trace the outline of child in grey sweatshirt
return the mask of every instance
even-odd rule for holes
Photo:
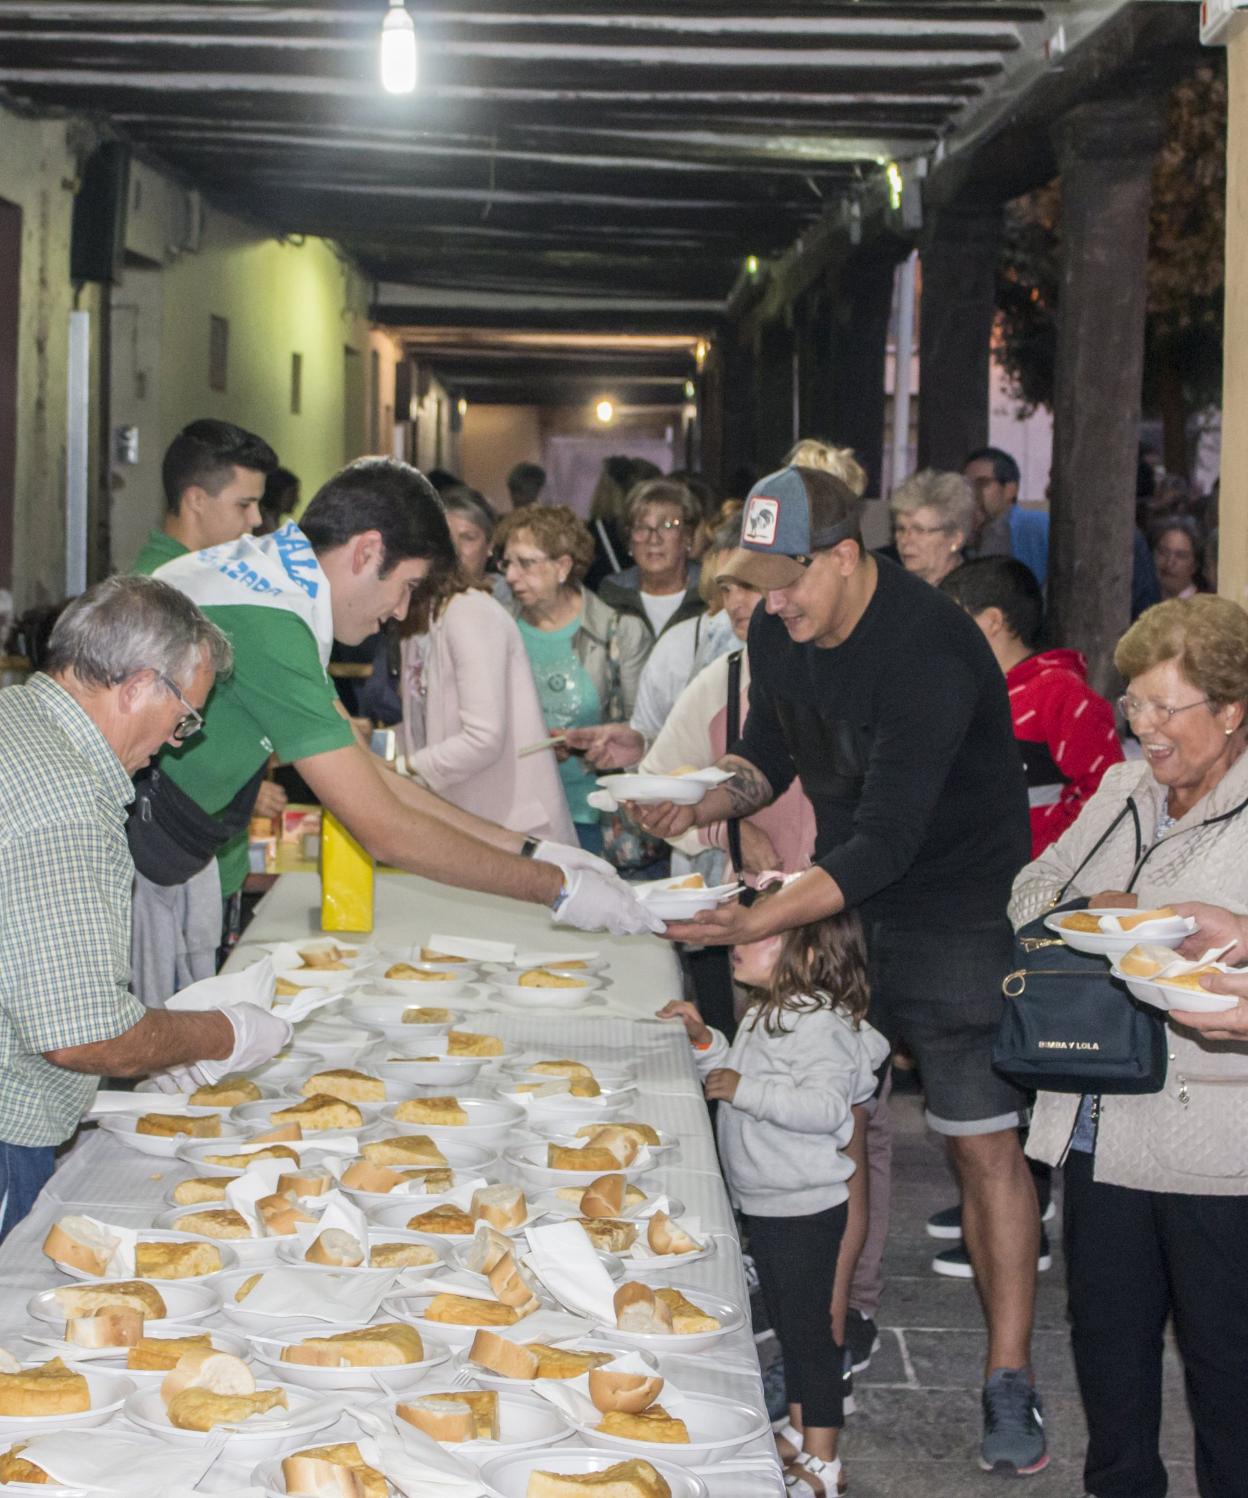
[[[733,1042],[705,1025],[693,1004],[669,1003],[659,1015],[684,1021],[709,1100],[719,1100],[717,1135],[725,1180],[742,1217],[766,1304],[783,1351],[791,1423],[780,1433],[796,1451],[788,1475],[806,1490],[833,1498],[844,1482],[836,1451],[842,1419],[842,1349],[834,1342],[829,1313],[838,1254],[846,1223],[849,1178],[856,1167],[844,1152],[854,1133],[854,1108],[870,1100],[889,1055],[888,1042],[863,1019],[868,1003],[865,942],[858,916],[848,913],[732,950],[736,981],[759,990],[759,1000],[746,1012]]]

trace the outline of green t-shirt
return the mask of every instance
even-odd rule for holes
[[[188,553],[188,548],[160,528],[155,528],[149,532],[130,570],[134,575],[150,575],[159,567]]]
[[[181,748],[165,747],[158,758],[159,767],[209,815],[219,814],[273,752],[283,763],[346,747],[356,742],[351,726],[336,709],[337,696],[321,664],[314,636],[301,618],[279,607],[249,604],[204,607],[203,612],[229,637],[234,650],[234,670],[216,683],[204,710],[204,728]],[[248,871],[247,837],[242,834],[219,853],[223,896],[229,897],[242,886]]]
[[[603,707],[596,685],[585,670],[573,648],[573,640],[582,623],[579,616],[572,623],[556,631],[541,631],[521,619],[517,621],[533,672],[546,725],[552,730],[595,725],[602,721]],[[558,766],[574,823],[595,824],[600,815],[588,802],[588,796],[595,789],[597,774],[578,756],[571,756]]]

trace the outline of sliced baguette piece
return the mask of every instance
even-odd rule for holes
[[[245,1361],[237,1356],[210,1348],[186,1352],[161,1382],[160,1391],[161,1398],[167,1409],[176,1396],[186,1389],[197,1388],[223,1395],[248,1395],[254,1393],[256,1387],[254,1375]]]
[[[640,1282],[630,1281],[620,1286],[613,1298],[618,1330],[646,1334],[671,1334],[673,1330],[671,1307],[656,1297],[656,1292]]]
[[[514,1251],[514,1243],[483,1221],[478,1221],[473,1239],[464,1256],[464,1266],[471,1272],[487,1276],[500,1261]]]
[[[413,1396],[396,1404],[395,1414],[436,1441],[457,1444],[476,1439],[477,1423],[472,1407],[465,1399],[446,1396],[441,1398]]]
[[[383,1474],[367,1464],[355,1443],[338,1443],[297,1452],[282,1459],[283,1484],[288,1494],[315,1495],[319,1498],[387,1498],[392,1491]]]
[[[470,1211],[473,1218],[482,1221],[499,1230],[519,1227],[528,1215],[528,1207],[525,1195],[521,1188],[508,1184],[495,1184],[476,1190],[471,1198]]]
[[[114,1251],[121,1241],[102,1227],[82,1216],[71,1215],[62,1218],[51,1227],[43,1243],[43,1253],[55,1262],[95,1277],[104,1276]]]
[[[552,1143],[547,1145],[547,1168],[557,1170],[609,1172],[618,1169],[623,1162],[611,1149],[604,1146],[594,1145],[578,1148],[557,1145]]]
[[[625,1203],[626,1180],[622,1174],[613,1173],[598,1177],[585,1188],[579,1202],[581,1214],[587,1217],[602,1217],[617,1218]]]
[[[297,1197],[316,1197],[326,1194],[334,1188],[335,1182],[331,1172],[323,1168],[311,1168],[303,1170],[283,1173],[277,1179],[276,1194]]]
[[[647,1243],[653,1253],[663,1255],[693,1253],[703,1246],[662,1211],[656,1211],[650,1218],[647,1229]]]
[[[53,1292],[58,1305],[66,1318],[89,1315],[98,1310],[118,1306],[131,1306],[150,1319],[164,1319],[168,1314],[166,1303],[156,1287],[138,1279],[90,1286],[59,1286]]]
[[[539,1308],[540,1303],[536,1295],[533,1280],[517,1262],[514,1253],[508,1253],[494,1265],[487,1276],[492,1290],[502,1304],[514,1307],[521,1317],[531,1314]]]
[[[365,1247],[350,1233],[343,1229],[329,1229],[316,1236],[304,1256],[308,1262],[337,1268],[357,1268],[363,1264],[365,1257]]]
[[[501,1376],[521,1380],[532,1380],[538,1376],[539,1357],[528,1348],[483,1327],[476,1332],[468,1354],[469,1361]]]
[[[607,1125],[602,1127],[594,1137],[589,1147],[595,1149],[604,1149],[610,1151],[620,1165],[625,1167],[633,1163],[640,1151],[641,1145],[637,1135],[613,1125]]]
[[[604,1413],[614,1409],[636,1414],[652,1405],[662,1392],[665,1380],[658,1374],[647,1375],[614,1371],[604,1368],[590,1370],[588,1377],[589,1396],[596,1407]]]
[[[65,1340],[77,1346],[85,1348],[128,1348],[137,1345],[142,1340],[145,1317],[134,1307],[115,1306],[98,1310],[90,1315],[70,1318],[66,1320]]]
[[[284,1194],[273,1193],[257,1200],[256,1206],[266,1237],[290,1236],[296,1232],[298,1225],[315,1222],[314,1216],[298,1206],[297,1202]]]

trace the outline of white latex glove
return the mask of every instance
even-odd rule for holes
[[[152,1074],[149,1078],[161,1093],[172,1094],[193,1090],[193,1086],[185,1085],[189,1080],[189,1073],[186,1067],[177,1067],[168,1071]]]
[[[605,877],[619,878],[618,871],[606,860],[579,847],[544,840],[539,842],[533,856],[535,860],[555,864],[569,877],[575,870],[587,870]]]
[[[249,1070],[269,1060],[289,1043],[294,1031],[290,1022],[254,1004],[242,1002],[215,1011],[227,1018],[234,1030],[235,1044],[229,1056],[221,1060],[201,1060],[186,1068],[173,1068],[167,1075],[179,1078],[181,1088],[189,1077],[194,1086],[211,1084],[228,1075]]]
[[[555,922],[588,931],[606,931],[612,935],[663,934],[665,922],[644,908],[629,885],[617,877],[605,878],[590,870],[580,869],[566,875],[567,895],[554,916]]]

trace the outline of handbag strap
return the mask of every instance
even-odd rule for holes
[[[1135,820],[1135,853],[1132,864],[1139,860],[1141,839],[1139,821],[1133,802],[1129,799],[1064,884],[1051,904],[1055,906],[1061,902],[1078,876],[1115,831],[1120,823],[1130,814]]]
[[[727,680],[726,728],[726,746],[730,747],[739,739],[741,729],[740,696],[743,650],[738,650],[728,655]],[[740,818],[729,817],[726,826],[728,847],[733,867],[738,877],[743,872],[743,863],[740,826]]]

